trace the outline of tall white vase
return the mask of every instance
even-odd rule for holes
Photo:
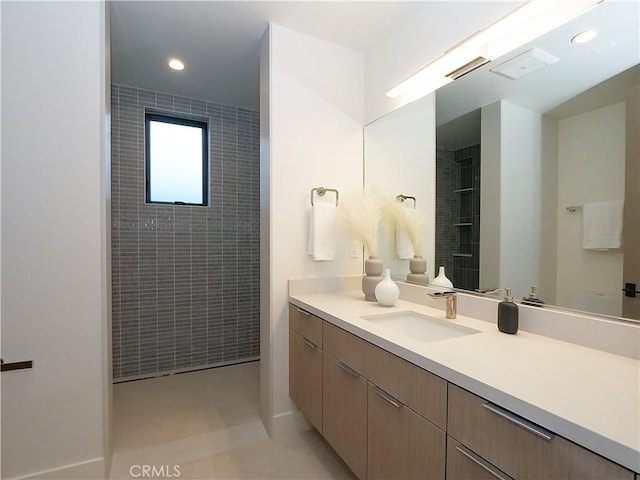
[[[380,283],[378,283],[375,289],[375,296],[379,304],[385,306],[393,306],[399,297],[399,288],[396,283],[391,280],[390,273],[390,269],[386,268],[384,278]]]
[[[439,286],[447,288],[453,288],[453,284],[450,279],[446,277],[445,272],[444,266],[440,266],[438,275],[431,281],[431,285]]]

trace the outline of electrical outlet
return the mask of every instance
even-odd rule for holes
[[[352,240],[350,246],[350,258],[359,258],[360,256],[360,245],[358,241]]]

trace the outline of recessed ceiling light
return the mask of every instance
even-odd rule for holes
[[[595,38],[597,36],[597,32],[593,30],[588,30],[575,35],[571,40],[571,42],[575,44],[580,44],[588,42]]]
[[[173,69],[173,70],[177,70],[179,71],[184,69],[184,63],[177,59],[173,58],[171,59],[170,59],[168,63],[169,67]]]

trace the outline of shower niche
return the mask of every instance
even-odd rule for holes
[[[475,290],[479,288],[480,207],[480,163],[481,159],[480,132],[480,111],[478,110],[438,127],[436,132],[436,232],[435,267],[444,266],[447,275],[457,289]]]

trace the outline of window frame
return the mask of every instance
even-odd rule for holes
[[[200,206],[208,207],[210,202],[209,195],[209,126],[207,121],[194,119],[166,113],[159,113],[151,111],[145,111],[145,204],[175,205]],[[151,192],[150,185],[151,181],[150,154],[150,123],[153,121],[200,128],[202,133],[202,203],[190,203],[179,201],[154,201],[150,199]]]

